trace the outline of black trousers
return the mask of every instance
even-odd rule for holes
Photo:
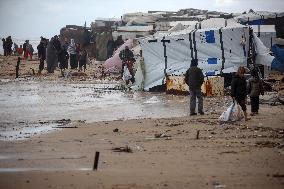
[[[256,97],[250,97],[251,105],[251,112],[258,112],[259,108],[259,96],[254,96]]]
[[[40,58],[39,71],[40,73],[44,68],[44,59],[42,58]]]
[[[71,69],[75,69],[78,68],[78,64],[77,55],[75,54],[70,54],[70,65]]]

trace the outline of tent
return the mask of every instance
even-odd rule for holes
[[[253,30],[267,48],[271,48],[275,43],[276,35],[275,25],[251,25],[250,28],[251,26]]]
[[[272,48],[272,52],[274,53],[275,57],[272,63],[272,69],[279,71],[282,73],[284,73],[284,49],[277,45],[273,45]]]
[[[228,27],[241,27],[244,25],[240,25],[242,24],[236,22],[236,20],[232,19],[216,18],[212,18],[208,19],[201,21],[199,25],[200,25],[201,29],[211,28]]]
[[[284,16],[284,12],[275,12],[261,11],[258,11],[254,12],[250,12],[246,14],[243,14],[239,16],[235,17],[235,19],[244,24],[255,25],[261,25],[265,24],[268,20],[273,19],[279,18]]]
[[[198,65],[203,71],[205,73],[212,75],[219,73],[221,71],[224,73],[229,73],[235,71],[240,66],[247,66],[247,56],[249,48],[249,28],[244,26],[241,27],[231,27],[208,29],[190,30],[192,31],[185,30],[174,33],[166,34],[164,36],[158,35],[153,38],[153,36],[139,40],[142,50],[144,61],[144,90],[148,91],[155,87],[165,84],[167,75],[183,75],[190,66],[191,59],[198,59]],[[262,63],[267,64],[271,64],[272,60],[268,59],[264,59]],[[262,53],[263,56],[270,56],[265,50]],[[240,42],[243,38],[246,39],[242,45]]]
[[[120,58],[119,59],[119,54],[121,50],[122,50],[127,46],[131,49],[133,46],[133,40],[131,39],[129,39],[114,52],[112,57],[106,60],[104,64],[103,63],[104,71],[107,73],[117,73],[121,71],[122,67],[122,62]]]
[[[186,29],[187,28],[180,23],[179,23],[173,27],[172,28],[168,30],[168,32],[172,32],[179,31]]]

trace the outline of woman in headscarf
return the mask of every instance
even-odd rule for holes
[[[47,47],[47,55],[46,59],[47,65],[47,69],[48,73],[54,73],[54,71],[57,65],[58,60],[57,53],[56,49],[54,45],[54,38],[51,38],[51,39],[48,44]]]

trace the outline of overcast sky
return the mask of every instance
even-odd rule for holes
[[[249,10],[251,7],[253,10],[284,11],[284,0],[0,0],[0,37],[11,35],[12,37],[21,38],[38,38],[41,36],[50,37],[56,34],[59,34],[60,29],[66,25],[70,24],[81,25],[86,21],[88,25],[97,18],[100,17],[120,18],[121,15],[125,13],[136,12],[146,12],[149,10],[155,10],[176,11],[185,8],[193,8],[222,11],[230,13],[233,12],[241,12]]]

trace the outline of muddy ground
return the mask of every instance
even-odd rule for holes
[[[260,106],[260,113],[247,122],[242,121],[235,123],[219,123],[218,118],[230,102],[230,97],[212,97],[204,99],[205,115],[192,117],[182,114],[178,117],[157,118],[153,117],[145,118],[135,117],[109,121],[68,120],[62,121],[64,117],[64,111],[58,118],[61,122],[52,122],[66,127],[47,133],[30,137],[23,140],[0,140],[0,188],[111,188],[120,189],[131,188],[135,189],[162,188],[251,188],[284,188],[284,108],[280,103],[269,103],[270,93],[267,93]],[[140,103],[147,102],[147,111],[155,113],[155,108],[164,109],[170,107],[169,113],[176,112],[175,101],[185,110],[189,100],[185,97],[177,97],[165,98],[166,94],[159,95],[145,94]],[[23,69],[24,76],[21,81],[16,80],[12,82],[24,82],[28,77],[44,83],[41,79],[62,82],[66,85],[70,85],[70,80],[59,78],[59,71],[53,75],[35,76],[27,69]],[[8,61],[4,59],[1,63],[1,74],[2,81],[0,93],[4,92],[7,84],[3,84],[4,79],[13,79],[12,66],[10,71],[2,65]],[[16,117],[12,119],[2,116],[0,122],[4,121],[17,124],[22,121]],[[100,153],[97,171],[93,169],[95,156],[96,151]],[[89,72],[86,78],[91,83],[96,83]],[[87,82],[78,77],[74,77],[71,82]],[[28,113],[21,119],[26,120],[32,120]],[[1,127],[1,134],[8,128],[7,124],[6,127]],[[30,65],[37,67],[37,62],[35,61]],[[38,122],[37,116],[33,121]],[[84,99],[83,95],[77,98]]]

